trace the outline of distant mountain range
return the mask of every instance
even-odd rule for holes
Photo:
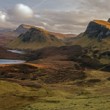
[[[10,33],[6,35],[9,36],[17,36],[13,39],[10,40],[14,40],[9,43],[8,47],[15,49],[30,49],[34,50],[40,48],[52,46],[56,46],[71,45],[80,45],[84,47],[91,47],[97,49],[97,48],[101,50],[101,51],[106,50],[108,50],[110,42],[109,43],[110,37],[110,18],[108,21],[100,20],[94,20],[89,23],[86,30],[82,33],[77,36],[77,38],[75,34],[64,34],[60,33],[50,32],[44,29],[39,28],[34,26],[23,24],[21,24],[18,28],[13,31],[9,32]],[[7,33],[6,31],[5,33]],[[10,41],[9,39],[8,41]]]
[[[27,32],[29,29],[34,28],[39,28],[40,30],[40,28],[35,26],[24,24],[22,24],[19,26],[18,27],[14,32],[18,33],[19,35]],[[54,35],[59,39],[63,39],[67,38],[76,37],[76,34],[65,34],[54,32],[52,32],[48,31],[53,35]]]
[[[66,44],[63,41],[64,39],[74,37],[77,35],[73,34],[64,34],[52,32],[50,32],[46,30],[42,29],[41,28],[29,25],[28,25],[23,24],[19,26],[14,32],[18,34],[20,36],[18,37],[11,42],[10,42],[8,46],[11,48],[20,49],[33,49],[31,50],[35,49],[33,50],[40,48],[52,46],[61,46]]]
[[[41,28],[30,25],[24,24],[22,24],[15,29],[16,30],[8,29],[0,29],[0,46],[7,46],[5,45],[12,41],[15,42],[13,41],[17,41],[14,39],[19,39],[16,37],[18,37],[22,34],[24,34],[32,28],[39,29],[46,31],[47,30],[41,29]],[[48,31],[49,34],[53,35],[57,38],[61,40],[66,40],[64,39],[69,38],[76,37],[76,35],[74,34],[64,34],[60,33],[50,32]],[[11,47],[15,46],[16,48],[15,44],[12,46]]]
[[[17,29],[13,31],[19,34],[19,35],[25,33],[31,28],[35,28],[35,26],[33,26],[25,24],[22,24],[16,28]]]

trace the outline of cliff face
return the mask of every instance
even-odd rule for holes
[[[15,31],[16,33],[21,34],[27,32],[30,28],[34,27],[34,26],[23,24],[22,24],[19,26],[18,27]]]
[[[109,36],[110,36],[110,23],[105,21],[99,20],[93,20],[95,21],[91,21],[88,26],[84,34],[86,34],[88,37],[93,38],[97,38],[99,40],[103,39]]]

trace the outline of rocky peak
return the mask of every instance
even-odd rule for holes
[[[108,20],[109,24],[110,22],[110,17]]]
[[[16,33],[21,34],[22,34],[28,31],[32,26],[24,24],[22,24],[19,26],[18,27],[15,31]]]
[[[55,41],[59,41],[56,37],[47,31],[43,29],[39,28],[35,28],[34,27],[30,28],[26,33],[20,35],[19,38],[21,38],[23,42],[40,42],[38,43],[43,42],[47,42],[47,41],[51,42]]]
[[[86,35],[91,38],[98,38],[96,39],[101,40],[109,36],[110,36],[110,23],[106,21],[100,20],[93,20],[95,21],[91,21],[88,26],[85,32]]]

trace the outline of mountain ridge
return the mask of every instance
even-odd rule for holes
[[[101,40],[109,36],[110,36],[110,23],[106,21],[100,20],[94,20],[90,22],[87,27],[86,32],[85,30],[84,35],[86,35],[91,38],[92,37],[94,37],[98,39],[99,40]]]
[[[19,35],[25,33],[26,32],[31,28],[41,29],[46,31],[46,30],[36,26],[26,24],[22,24],[18,26],[14,32],[18,33]],[[67,38],[70,37],[68,38],[75,37],[76,37],[76,34],[66,34],[54,32],[48,31],[49,32],[54,35],[58,38],[61,39]]]
[[[61,46],[65,44],[54,35],[48,31],[40,28],[37,28],[33,27],[28,30],[28,31],[23,34],[22,34],[10,43],[9,46],[10,48],[23,49],[35,49],[51,46]]]

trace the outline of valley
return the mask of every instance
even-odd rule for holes
[[[110,66],[109,37],[108,31],[110,31],[108,27],[109,23],[100,21],[93,21],[89,23],[89,24],[85,32],[82,33],[76,37],[64,38],[63,40],[58,38],[58,33],[54,34],[41,28],[37,28],[33,26],[25,25],[21,25],[13,32],[19,33],[23,32],[23,33],[14,38],[12,41],[6,41],[7,46],[5,44],[0,47],[0,110],[109,110],[110,108]]]
[[[0,110],[110,110],[110,16],[109,12],[110,8],[110,0],[1,0],[0,3]]]

